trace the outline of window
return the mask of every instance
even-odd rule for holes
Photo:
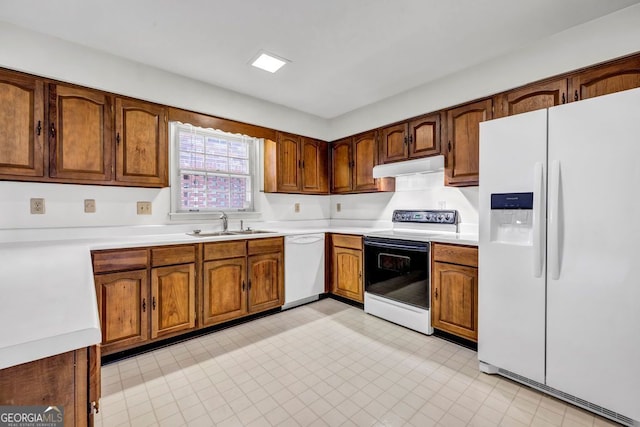
[[[257,140],[248,136],[201,128],[186,124],[173,123],[171,128],[173,153],[173,173],[171,185],[173,213],[235,211],[253,211],[253,180],[255,165],[255,152],[257,145]]]

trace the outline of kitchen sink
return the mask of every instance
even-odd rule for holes
[[[273,231],[259,230],[240,230],[238,231],[233,231],[229,232],[230,234],[241,235],[249,235],[256,234],[269,233],[273,233]]]
[[[226,231],[205,232],[201,232],[198,230],[194,230],[193,232],[185,233],[188,235],[196,237],[208,237],[223,236],[227,236],[234,235],[237,233]]]

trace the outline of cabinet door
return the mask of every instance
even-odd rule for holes
[[[477,268],[439,262],[434,262],[432,274],[432,327],[469,339],[477,342],[477,299],[478,293]]]
[[[44,115],[44,85],[42,81],[7,72],[0,72],[0,136],[0,175],[11,175],[39,177],[44,176],[44,134],[46,133]]]
[[[164,107],[140,101],[120,98],[116,98],[116,142],[117,148],[116,171],[116,181],[135,185],[155,187],[164,187],[168,185],[168,169],[167,158],[168,154],[167,121],[166,111]]]
[[[302,191],[307,193],[322,194],[328,193],[328,152],[327,143],[306,138],[302,138],[301,153],[301,175],[302,179],[301,186]]]
[[[205,262],[204,266],[203,289],[202,295],[203,301],[203,318],[202,325],[206,326],[241,317],[247,313],[246,274],[246,257],[241,257]]]
[[[248,283],[249,293],[248,309],[250,313],[261,311],[281,306],[284,302],[284,292],[283,257],[281,252],[277,253],[273,253],[254,255],[248,256],[248,275],[249,279]]]
[[[522,88],[510,91],[496,96],[494,118],[499,118],[551,107],[568,102],[567,95],[567,79],[560,79],[550,82],[527,86]]]
[[[578,73],[570,79],[570,88],[571,100],[575,101],[613,93],[621,91],[640,87],[640,56],[631,58]]]
[[[331,146],[331,173],[332,177],[331,182],[331,193],[341,193],[350,192],[352,188],[352,171],[351,148],[351,139],[347,138],[333,143]]]
[[[112,129],[111,98],[102,92],[90,90],[51,84],[49,88],[49,118],[50,176],[54,178],[95,181],[110,181],[112,174]]]
[[[436,113],[410,121],[408,127],[409,159],[418,158],[440,154],[440,115]]]
[[[446,153],[447,159],[445,183],[450,186],[465,186],[478,185],[479,173],[479,123],[492,118],[492,100],[488,99],[452,109],[447,111],[447,142]]]
[[[407,159],[409,151],[408,140],[407,123],[382,128],[381,135],[381,163],[387,163]]]
[[[353,191],[377,191],[377,180],[373,178],[373,168],[377,163],[378,156],[375,132],[369,132],[359,135],[353,138]]]
[[[112,273],[95,276],[95,282],[99,313],[101,321],[102,337],[102,353],[107,354],[144,343],[148,338],[148,314],[147,310],[150,306],[148,299],[149,290],[147,273],[146,269],[128,272]]]
[[[332,250],[332,269],[333,273],[332,282],[332,293],[362,303],[364,299],[362,280],[362,251],[350,248],[338,247],[334,246]]]
[[[195,327],[196,314],[195,305],[195,265],[191,264],[152,268],[152,319],[151,338],[155,338],[181,331],[187,330]]]
[[[300,189],[300,181],[299,170],[301,166],[300,152],[301,136],[279,133],[278,136],[277,176],[278,192],[298,192]]]

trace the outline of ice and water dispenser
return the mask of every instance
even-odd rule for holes
[[[532,245],[533,239],[533,192],[527,193],[495,193],[491,194],[491,241],[501,243],[521,245]]]

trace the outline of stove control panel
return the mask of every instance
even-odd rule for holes
[[[458,212],[455,210],[394,210],[392,220],[394,222],[401,222],[433,224],[451,224],[456,225],[458,222]]]

